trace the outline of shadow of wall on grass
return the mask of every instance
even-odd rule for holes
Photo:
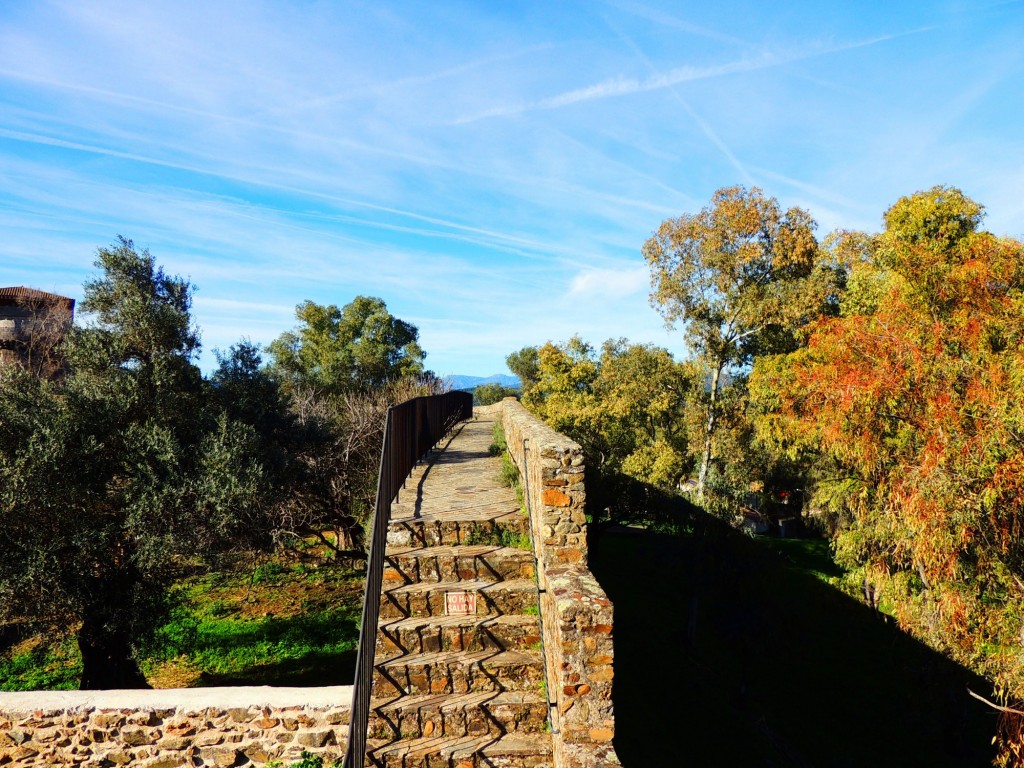
[[[591,567],[615,605],[615,685],[613,694],[617,719],[615,746],[624,765],[662,764],[672,754],[688,766],[804,766],[848,768],[863,766],[983,766],[992,763],[996,713],[968,696],[967,689],[991,697],[988,682],[899,631],[894,622],[855,601],[809,573],[799,559],[780,554],[771,542],[751,539],[674,496],[659,498],[656,490],[630,488],[634,504],[645,494],[651,502],[651,525],[667,532],[592,525]],[[617,522],[637,521],[636,508],[611,510]]]
[[[249,686],[302,687],[316,687],[346,685],[353,685],[356,657],[356,650],[340,652],[310,652],[299,658],[285,660],[272,664],[254,666],[236,674],[222,674],[203,672],[200,676],[200,684],[206,687]]]

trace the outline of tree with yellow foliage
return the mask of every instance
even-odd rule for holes
[[[652,302],[671,327],[681,323],[690,351],[708,379],[697,487],[698,495],[702,498],[714,458],[715,435],[720,423],[723,374],[747,368],[757,354],[792,350],[794,330],[820,314],[835,297],[835,283],[840,274],[821,260],[813,221],[806,211],[794,207],[783,213],[776,200],[765,196],[759,188],[730,187],[717,190],[709,206],[696,213],[665,220],[643,247],[643,254],[651,268]]]

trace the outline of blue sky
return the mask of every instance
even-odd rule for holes
[[[675,2],[293,2],[6,0],[0,9],[0,285],[23,284],[80,298],[97,249],[123,234],[198,287],[193,310],[204,340],[203,364],[243,335],[264,344],[294,325],[294,305],[304,300],[343,305],[359,294],[381,296],[394,314],[419,326],[428,366],[437,372],[485,375],[502,371],[509,351],[578,333],[594,343],[622,336],[684,352],[679,333],[668,332],[648,301],[649,283],[639,248],[664,218],[701,209],[718,187],[742,183],[811,211],[823,235],[837,227],[877,230],[884,210],[901,196],[940,183],[956,185],[988,208],[987,228],[1001,235],[1024,235],[1024,2]]]

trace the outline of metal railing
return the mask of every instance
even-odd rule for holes
[[[378,484],[370,549],[367,564],[363,611],[356,665],[348,745],[343,768],[362,768],[365,760],[367,736],[385,553],[391,505],[417,462],[460,422],[472,418],[472,393],[450,392],[446,394],[414,398],[388,409],[378,477]]]

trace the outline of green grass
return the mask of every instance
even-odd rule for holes
[[[47,690],[70,690],[78,688],[82,668],[80,654],[74,637],[63,637],[51,643],[41,642],[42,638],[29,638],[28,642],[16,644],[7,654],[0,655],[0,691]]]
[[[473,525],[463,540],[466,545],[488,545],[506,547],[532,551],[531,539],[527,532],[520,532],[508,527],[492,527],[480,525]]]
[[[489,448],[490,455],[501,455],[502,464],[498,477],[499,482],[503,485],[514,489],[520,509],[524,516],[528,515],[519,471],[508,451],[506,439],[500,422],[495,422],[493,431],[494,439]]]
[[[176,596],[178,603],[169,622],[158,630],[152,652],[142,665],[147,676],[169,673],[167,668],[198,672],[197,685],[310,685],[350,683],[361,609],[360,576],[334,565],[314,568],[302,563],[292,565],[272,560],[246,572],[212,574],[180,584]]]
[[[500,544],[504,547],[514,548],[528,551],[532,551],[532,546],[529,534],[525,532],[519,532],[506,528],[502,528],[500,532]]]
[[[353,654],[358,636],[357,617],[345,608],[277,619],[272,617],[255,620],[211,617],[202,620],[191,607],[183,610],[159,630],[156,642],[160,650],[143,661],[143,670],[148,674],[155,673],[163,662],[176,662],[199,670],[199,683],[206,685],[273,685],[342,684],[350,681],[351,671],[344,669],[344,662]]]
[[[502,424],[500,421],[494,422],[493,433],[493,440],[489,448],[490,455],[495,456],[503,454],[507,451],[507,443]]]
[[[764,537],[756,539],[761,547],[776,552],[787,568],[813,577],[827,584],[832,584],[843,575],[843,570],[832,559],[831,546],[828,541],[820,538],[796,539],[786,539],[770,537]]]
[[[304,751],[299,762],[292,763],[288,768],[324,768],[324,761],[322,756],[312,754],[307,751]],[[284,768],[284,764],[280,761],[275,760],[266,764],[266,768]],[[330,768],[341,768],[343,762],[339,760],[331,763]]]
[[[502,454],[502,466],[499,475],[499,479],[504,486],[511,487],[518,487],[519,483],[519,471],[509,454],[506,452]]]
[[[233,685],[313,686],[352,683],[362,597],[362,575],[335,564],[320,565],[268,560],[253,566],[251,562],[179,581],[172,592],[174,604],[169,620],[157,629],[153,639],[140,655],[140,667],[153,687],[179,687]],[[71,634],[58,638],[33,637],[0,649],[0,690],[52,690],[77,688],[82,666],[75,639]]]

